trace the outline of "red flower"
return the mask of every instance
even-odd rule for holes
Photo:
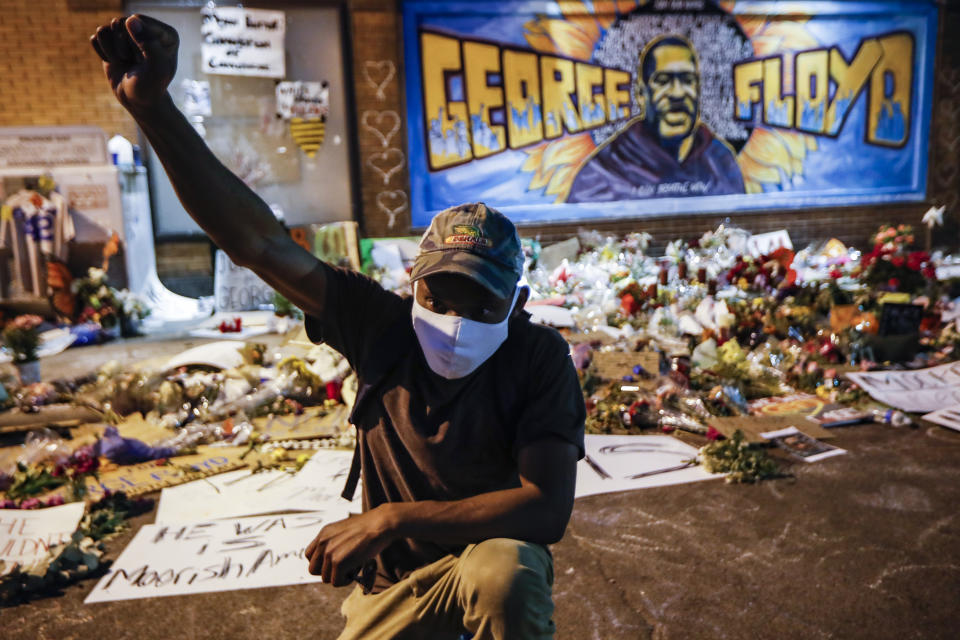
[[[923,264],[929,261],[930,257],[928,253],[924,251],[916,251],[909,254],[906,261],[908,268],[915,271],[921,270]]]
[[[326,384],[326,395],[328,399],[332,399],[337,401],[341,401],[341,383],[336,381],[331,381]]]
[[[638,310],[640,305],[632,294],[628,293],[621,298],[621,308],[624,314],[629,316],[634,314]]]
[[[896,267],[901,267],[905,265],[906,259],[902,256],[892,256],[891,259],[891,263]],[[914,267],[909,267],[912,269]]]
[[[834,279],[838,279],[842,277],[842,273],[839,269],[835,268],[833,268],[829,273],[830,278]]]
[[[890,278],[888,281],[888,285],[890,288],[895,290],[899,287],[900,283],[899,279],[895,278]]]
[[[936,279],[937,276],[935,267],[928,265],[922,269],[922,275],[926,278],[931,280]]]
[[[709,426],[705,437],[709,440],[714,441],[718,440],[723,437],[721,433],[714,428],[713,426]]]
[[[68,461],[68,465],[76,475],[82,475],[91,473],[95,471],[99,468],[99,458],[95,456],[87,449],[81,449],[74,452]]]

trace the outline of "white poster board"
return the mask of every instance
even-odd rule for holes
[[[84,512],[84,502],[77,502],[54,507],[32,510],[0,509],[0,558],[5,564],[0,574],[8,573],[16,565],[27,566],[43,558],[51,547],[68,542],[76,529]]]
[[[265,305],[271,305],[274,301],[274,292],[272,288],[252,271],[246,268],[236,265],[224,251],[218,249],[215,255],[214,286],[215,311],[243,311],[256,310]]]
[[[747,241],[746,245],[748,253],[755,258],[762,256],[767,255],[780,248],[792,249],[793,247],[791,239],[787,230],[783,229],[767,233],[752,235]]]
[[[170,525],[152,524],[143,526],[87,597],[85,603],[101,602],[320,582],[320,578],[309,574],[304,550],[324,525],[344,517],[339,513],[315,512]]]
[[[211,2],[202,9],[201,46],[202,70],[211,74],[282,78],[286,75],[285,64],[285,32],[286,20],[284,12],[236,7],[214,7]]]
[[[868,393],[875,400],[908,412],[932,412],[960,403],[960,362],[956,362],[924,369],[905,371],[852,372],[845,375]]]
[[[361,510],[360,491],[356,491],[354,503],[349,503],[340,497],[352,459],[352,451],[318,451],[296,476],[279,470],[254,473],[247,469],[230,472],[168,488],[162,490],[156,517],[156,523],[193,522],[284,511],[345,511],[349,508],[356,512]]]
[[[586,458],[578,463],[575,498],[603,493],[670,485],[719,478],[723,474],[710,474],[698,465],[690,463],[697,457],[697,449],[670,436],[585,435]]]

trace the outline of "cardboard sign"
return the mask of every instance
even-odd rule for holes
[[[211,2],[202,9],[201,46],[202,70],[206,73],[213,74],[281,78],[285,77],[285,34],[286,20],[284,12],[236,7],[216,7]]]
[[[149,524],[142,527],[86,599],[84,603],[92,603],[141,598],[234,590],[319,582],[321,578],[309,574],[304,549],[325,524],[344,518],[346,512],[315,512],[289,515],[265,516],[183,524]]]
[[[643,376],[634,373],[634,368],[638,365],[647,373],[653,376],[658,376],[660,363],[660,353],[651,351],[633,352],[609,351],[611,352],[594,352],[592,360],[592,367],[600,378],[611,380],[621,380],[625,377],[630,377],[639,382],[644,382]]]
[[[11,572],[16,565],[24,567],[28,566],[44,557],[51,547],[67,542],[75,531],[84,512],[85,505],[82,501],[54,507],[32,510],[0,509],[0,575]]]
[[[750,236],[746,243],[747,251],[751,256],[756,257],[767,255],[780,248],[792,249],[793,247],[788,231],[784,229],[777,231]]]
[[[809,422],[801,416],[765,416],[749,416],[717,417],[709,419],[708,424],[727,438],[731,438],[738,429],[742,432],[745,440],[750,443],[766,442],[761,434],[765,432],[776,431],[792,426],[801,426],[804,431],[817,438],[826,439],[833,437],[832,433],[824,429],[815,423]]]
[[[205,445],[197,447],[197,454],[173,457],[167,461],[151,461],[130,465],[121,466],[109,463],[101,467],[98,480],[89,477],[86,482],[86,501],[96,501],[103,497],[106,491],[116,492],[121,490],[131,497],[137,496],[202,478],[246,467],[246,463],[239,459],[247,447],[214,447]],[[66,497],[68,491],[66,487],[61,487],[46,496],[59,495]]]

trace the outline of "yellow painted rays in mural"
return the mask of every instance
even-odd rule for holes
[[[525,24],[525,38],[531,47],[541,53],[552,54],[589,62],[603,33],[620,17],[648,4],[648,0],[595,0],[588,6],[584,1],[557,1],[561,15],[541,16]],[[737,157],[747,193],[762,193],[765,186],[786,186],[803,174],[805,160],[818,146],[814,136],[799,132],[756,126]],[[584,131],[524,149],[528,156],[522,167],[524,171],[534,173],[528,189],[535,190],[545,189],[545,193],[556,197],[558,203],[566,201],[575,177],[582,165],[596,148],[592,136]],[[753,46],[755,56],[760,57],[817,47],[818,43],[795,15],[781,21],[751,15],[735,16]],[[719,3],[722,8],[732,13],[736,3],[732,0]],[[792,83],[792,78],[784,77],[786,84]]]

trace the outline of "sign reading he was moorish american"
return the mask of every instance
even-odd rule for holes
[[[426,226],[434,212],[463,201],[482,200],[500,208],[518,222],[834,205],[923,199],[926,185],[926,142],[929,132],[937,10],[933,2],[862,1],[773,3],[739,0],[588,0],[555,2],[444,3],[404,2],[408,123],[414,226]]]

